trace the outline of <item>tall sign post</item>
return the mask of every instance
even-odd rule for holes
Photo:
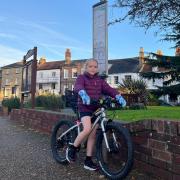
[[[33,47],[35,48],[29,50],[25,56],[23,58],[23,62],[22,79],[22,86],[21,95],[22,93],[21,100],[21,107],[23,107],[24,99],[25,96],[31,95],[31,98],[32,108],[35,108],[35,100],[36,86],[36,82],[37,64],[37,47]],[[32,56],[34,57],[31,60],[27,61]]]
[[[101,0],[101,1],[93,6],[93,58],[97,60],[99,65],[99,74],[102,75],[108,75],[108,29],[107,10],[107,1],[105,0]]]

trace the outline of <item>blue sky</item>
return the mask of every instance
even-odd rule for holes
[[[77,1],[69,0],[23,0],[0,0],[0,66],[2,66],[22,60],[23,55],[30,49],[37,45],[38,49],[38,58],[42,57],[46,57],[47,61],[58,60],[63,60],[66,48],[70,48],[72,53],[72,59],[83,59],[92,57],[92,6],[99,1],[97,0],[75,0]],[[121,24],[117,24],[108,27],[108,41],[109,51],[108,49],[109,59],[135,57],[133,56],[138,56],[139,48],[144,46],[144,50],[148,52],[155,52],[159,49],[161,49],[165,55],[174,55],[175,50],[170,48],[174,45],[172,44],[159,41],[160,37],[154,36],[153,28],[145,33],[144,29],[136,27],[125,22]],[[109,3],[108,14],[109,12],[109,20],[115,18],[119,10],[113,10],[110,6],[114,0],[110,0]]]

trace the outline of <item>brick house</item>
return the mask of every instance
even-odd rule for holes
[[[60,81],[61,87],[61,93],[64,94],[65,90],[66,89],[73,90],[75,81],[78,75],[82,73],[84,65],[84,63],[85,63],[87,59],[75,60],[72,61],[71,58],[71,53],[69,49],[67,49],[65,53],[65,59],[64,63],[61,67],[61,77]]]
[[[39,61],[37,71],[37,82],[36,86],[37,94],[48,93],[60,94],[64,94],[66,88],[72,90],[74,86],[75,81],[78,75],[81,74],[84,63],[87,59],[81,60],[75,60],[71,61],[71,54],[70,49],[67,49],[65,53],[65,60],[60,61],[56,61],[46,62],[46,58],[41,58]]]
[[[2,81],[1,90],[4,98],[9,98],[13,96],[15,97],[16,96],[20,98],[21,96],[21,92],[22,76],[22,72],[23,62],[21,61],[22,62],[18,62],[2,67]]]

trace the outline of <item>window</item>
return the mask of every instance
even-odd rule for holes
[[[6,72],[6,74],[9,74],[9,69],[7,69]]]
[[[40,78],[43,78],[43,72],[40,72]]]
[[[15,79],[15,83],[17,86],[18,82],[18,78]]]
[[[153,67],[152,70],[154,72],[158,72],[158,67]]]
[[[12,87],[12,94],[16,94],[16,87]]]
[[[56,85],[57,84],[53,83],[51,85],[51,89],[55,89]]]
[[[5,89],[5,97],[8,97],[10,94],[11,89],[7,88],[9,89]]]
[[[64,69],[64,78],[68,78],[68,70],[66,69]]]
[[[63,93],[64,95],[67,88],[68,90],[68,86],[66,85],[65,85],[63,87]]]
[[[16,73],[19,73],[20,72],[19,68],[16,68]]]
[[[8,85],[9,84],[9,80],[7,79],[6,78],[5,85]]]
[[[131,75],[125,75],[125,80],[131,80]]]
[[[114,76],[114,84],[118,84],[119,82],[119,81],[118,78],[119,80],[118,76]]]
[[[42,84],[39,84],[39,89],[43,89],[43,88]]]
[[[72,78],[77,78],[78,72],[77,74],[77,69],[72,69]]]
[[[52,72],[52,77],[55,77],[56,76],[56,72]]]

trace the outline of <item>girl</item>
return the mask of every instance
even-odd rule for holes
[[[126,106],[126,102],[124,98],[120,95],[118,91],[112,88],[107,84],[105,80],[101,79],[98,75],[98,63],[95,59],[91,59],[86,62],[85,67],[85,71],[83,75],[79,75],[76,81],[74,90],[79,94],[78,105],[78,109],[80,113],[80,117],[83,125],[83,131],[79,134],[75,140],[74,144],[67,148],[66,153],[66,157],[69,162],[75,161],[76,154],[78,147],[82,142],[82,141],[88,137],[87,144],[86,158],[84,162],[84,168],[90,170],[97,170],[97,166],[92,160],[92,158],[93,150],[96,138],[96,131],[98,126],[98,124],[90,134],[92,122],[91,121],[91,117],[94,111],[96,111],[98,107],[94,105],[90,105],[90,98],[98,100],[103,94],[104,94],[108,95],[116,99],[123,107]]]

